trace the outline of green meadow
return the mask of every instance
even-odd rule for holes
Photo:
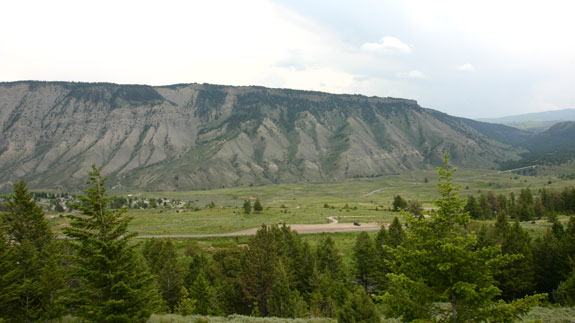
[[[340,223],[359,222],[375,222],[381,224],[390,224],[395,216],[402,217],[400,213],[390,212],[394,195],[400,195],[407,200],[418,200],[427,211],[434,207],[433,201],[438,197],[437,183],[438,179],[435,169],[373,178],[352,179],[340,182],[313,184],[290,184],[242,187],[208,190],[177,192],[129,192],[135,198],[157,198],[161,197],[193,202],[194,209],[130,209],[127,214],[134,218],[129,229],[143,235],[164,235],[229,233],[258,227],[264,224],[269,225],[282,223],[291,224],[305,224],[328,223],[327,217],[335,217]],[[490,191],[500,194],[518,193],[522,188],[530,188],[536,196],[538,189],[545,187],[559,190],[566,186],[575,186],[575,180],[565,180],[557,176],[549,175],[549,169],[538,170],[546,176],[524,176],[512,173],[499,173],[491,170],[459,169],[455,176],[455,184],[460,186],[460,196],[464,198],[470,195],[477,195]],[[260,200],[264,207],[264,211],[245,214],[242,207],[245,200],[255,201]],[[548,223],[522,223],[534,236],[545,232]],[[51,222],[58,233],[66,224],[68,219],[58,214],[51,214]],[[216,207],[207,207],[212,201]]]

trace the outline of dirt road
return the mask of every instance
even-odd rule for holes
[[[381,225],[377,223],[363,223],[359,226],[357,226],[352,223],[339,223],[339,221],[333,217],[328,217],[331,223],[325,224],[286,224],[294,231],[296,231],[300,234],[308,234],[328,232],[345,232],[368,231],[378,231],[381,227]],[[214,234],[186,234],[164,235],[142,235],[136,237],[138,238],[146,239],[157,238],[198,238],[221,237],[230,237],[239,236],[254,235],[259,228],[254,228],[235,232]]]

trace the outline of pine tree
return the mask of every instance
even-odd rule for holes
[[[366,292],[370,292],[373,286],[376,266],[375,259],[376,261],[376,250],[369,235],[364,231],[359,234],[356,239],[356,242],[353,248],[353,254],[352,256],[356,281],[364,288]]]
[[[467,202],[465,206],[464,211],[468,213],[472,219],[477,219],[481,218],[482,214],[482,211],[477,201],[474,197],[470,195],[467,199]]]
[[[309,297],[309,304],[311,315],[318,317],[333,317],[337,314],[336,309],[338,302],[342,303],[345,297],[346,289],[342,282],[340,281],[333,280],[328,273],[320,273],[316,266],[312,274],[313,289]]]
[[[426,320],[438,319],[454,322],[463,322],[480,320],[493,321],[510,321],[533,306],[542,296],[532,296],[510,304],[498,303],[493,299],[500,294],[493,278],[500,266],[509,262],[510,258],[502,255],[498,246],[478,248],[476,236],[465,228],[470,218],[463,210],[463,201],[458,198],[458,187],[452,184],[452,176],[454,172],[450,167],[446,155],[444,167],[438,169],[440,177],[439,190],[441,198],[436,202],[437,211],[430,219],[422,218],[408,218],[409,228],[406,241],[393,251],[394,260],[391,264],[394,273],[389,275],[390,287],[382,298],[387,307],[388,315],[399,316],[408,321],[417,319]],[[437,302],[446,302],[447,307]]]
[[[15,244],[20,244],[27,239],[37,250],[41,249],[51,242],[53,236],[41,206],[36,203],[31,193],[29,193],[24,180],[14,184],[14,192],[5,204],[9,211],[2,215],[2,219],[8,236],[10,240],[14,240]]]
[[[13,319],[12,312],[14,310],[19,298],[20,289],[21,285],[18,281],[18,272],[16,269],[17,264],[14,258],[13,250],[10,246],[9,242],[5,236],[4,232],[0,230],[0,322],[3,319]]]
[[[381,316],[371,299],[363,289],[356,289],[355,291],[349,294],[343,306],[338,312],[338,322],[349,323],[363,322],[374,323],[381,322]]]
[[[390,246],[391,248],[395,248],[400,245],[405,241],[406,237],[405,233],[399,220],[396,216],[394,219],[388,230],[389,236],[388,234],[389,239],[390,240],[386,241],[386,245]]]
[[[394,212],[398,212],[403,209],[406,209],[407,207],[407,201],[404,199],[399,195],[395,196],[392,204],[393,210]]]
[[[58,304],[59,291],[63,288],[63,279],[61,270],[60,253],[54,241],[54,237],[41,206],[36,204],[24,181],[14,184],[14,192],[9,198],[6,203],[7,212],[2,214],[1,220],[3,233],[0,237],[5,237],[12,243],[4,245],[4,257],[9,262],[4,265],[5,271],[0,279],[10,280],[1,285],[12,285],[16,287],[6,292],[4,307],[9,309],[0,314],[11,321],[18,322],[26,322],[54,318],[61,316],[63,308]]]
[[[544,236],[536,239],[533,246],[533,260],[535,269],[534,272],[537,292],[542,293],[551,293],[559,284],[562,278],[561,276],[562,268],[564,268],[566,260],[561,257],[560,240],[554,235],[552,230],[548,230]]]
[[[263,207],[260,201],[258,200],[260,199],[256,199],[255,203],[254,201],[253,209],[255,212],[259,212],[263,211]]]
[[[174,312],[184,316],[190,315],[194,313],[196,308],[195,305],[195,300],[194,300],[189,296],[189,292],[183,285],[180,290],[180,293],[181,297],[179,302],[176,306]]]
[[[285,267],[280,260],[276,265],[276,280],[271,291],[270,296],[267,301],[267,306],[270,316],[281,317],[301,317],[307,314],[307,306],[298,291],[290,285],[290,281]]]
[[[405,210],[406,211],[414,216],[418,217],[422,215],[423,213],[423,208],[421,204],[418,200],[409,200],[407,204],[407,206]]]
[[[243,209],[245,214],[250,214],[252,210],[251,202],[249,200],[245,200],[243,205]]]
[[[252,308],[257,307],[260,314],[264,316],[270,315],[267,306],[267,302],[273,287],[276,278],[275,273],[275,267],[281,256],[281,248],[276,237],[280,235],[280,229],[276,226],[267,226],[263,225],[250,240],[240,266],[241,270],[241,275],[240,282],[242,286],[243,297],[247,300]]]
[[[498,283],[498,287],[502,290],[501,298],[507,301],[521,298],[533,292],[535,287],[534,276],[534,267],[531,246],[531,240],[527,232],[524,231],[517,220],[514,225],[506,230],[502,238],[502,253],[505,255],[512,255],[514,259],[502,268],[500,273],[495,276]]]
[[[95,322],[131,322],[144,321],[158,308],[161,301],[156,287],[144,261],[129,242],[135,234],[127,231],[131,218],[124,215],[125,209],[112,211],[106,208],[111,200],[104,187],[105,181],[100,174],[100,170],[94,166],[87,182],[90,187],[84,191],[84,195],[78,197],[81,203],[77,208],[82,211],[82,215],[72,215],[70,226],[63,231],[71,239],[70,244],[74,251],[71,261],[73,284],[70,289],[69,305],[75,310],[75,315]]]
[[[183,271],[179,265],[176,252],[175,247],[171,239],[151,239],[146,242],[144,246],[143,252],[151,272],[154,274],[159,287],[159,290],[165,303],[172,312],[180,301],[181,296],[180,292],[183,285]]]
[[[329,235],[324,235],[324,237],[318,245],[316,251],[317,267],[320,273],[327,273],[332,279],[339,280],[344,280],[344,273],[343,262],[340,256],[333,240]]]
[[[203,315],[212,315],[217,314],[217,309],[216,311],[214,307],[215,303],[215,299],[213,299],[213,293],[210,287],[209,282],[204,272],[201,272],[197,277],[193,284],[189,289],[189,297],[194,300],[195,308],[195,313]]]
[[[553,293],[553,297],[556,302],[564,306],[575,306],[575,267],[569,276],[566,280],[561,282],[558,287]]]

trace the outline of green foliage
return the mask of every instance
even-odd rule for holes
[[[78,208],[83,214],[71,216],[70,226],[63,231],[71,239],[69,243],[73,251],[70,275],[74,282],[70,285],[68,303],[77,316],[96,322],[123,322],[144,321],[154,312],[159,309],[160,299],[152,276],[134,248],[129,242],[136,233],[128,233],[127,228],[130,219],[123,215],[124,209],[112,211],[106,208],[110,200],[104,187],[105,181],[100,174],[100,170],[94,166],[87,182],[90,187],[84,191],[85,195],[79,196],[81,203]]]
[[[255,203],[254,201],[253,209],[255,212],[259,212],[263,211],[263,207],[260,201],[258,200],[260,199],[256,199]]]
[[[455,322],[497,319],[501,321],[511,320],[527,309],[542,296],[527,297],[517,301],[511,305],[493,301],[500,293],[493,277],[501,266],[509,263],[510,257],[501,255],[500,246],[479,247],[475,235],[466,229],[470,216],[463,211],[464,202],[458,196],[458,187],[453,185],[452,177],[455,170],[451,169],[446,155],[443,168],[438,169],[440,180],[439,185],[440,199],[436,201],[437,210],[431,218],[408,218],[409,229],[406,241],[395,249],[390,250],[394,257],[390,264],[394,273],[388,275],[391,286],[381,298],[386,305],[388,314],[409,321],[417,319],[428,320],[436,319]],[[439,302],[447,302],[448,306],[442,306]]]
[[[561,282],[553,293],[553,297],[555,301],[562,305],[567,306],[575,306],[575,268],[571,274],[566,280]]]
[[[250,214],[252,210],[252,206],[250,201],[249,200],[245,200],[243,205],[243,209],[245,214]]]
[[[479,219],[482,215],[482,211],[477,201],[474,196],[470,195],[467,199],[467,202],[464,208],[464,211],[468,213],[472,219]]]
[[[381,322],[381,316],[371,299],[363,289],[357,289],[353,292],[349,293],[343,306],[338,312],[338,322],[347,323],[365,322],[376,323]]]
[[[369,235],[365,232],[361,232],[357,237],[355,245],[353,249],[353,256],[352,256],[354,267],[354,271],[356,282],[362,286],[366,292],[370,292],[373,287],[375,278],[377,256],[375,247]]]
[[[561,257],[560,240],[554,235],[552,230],[549,230],[544,236],[536,239],[533,246],[533,259],[535,266],[534,272],[537,292],[542,293],[552,293],[554,289],[558,286],[562,278],[561,275],[562,268],[566,267],[566,260]]]
[[[394,196],[393,202],[392,204],[393,210],[394,212],[398,212],[407,208],[408,205],[406,200],[404,199],[399,195],[395,196]]]
[[[421,216],[423,213],[423,208],[420,202],[416,200],[409,200],[405,209],[406,212],[410,213],[414,216]]]
[[[503,254],[506,255],[514,256],[512,261],[501,268],[499,273],[494,277],[498,281],[497,286],[502,290],[501,298],[506,301],[517,299],[534,292],[535,283],[534,280],[534,267],[531,246],[531,240],[527,232],[520,226],[519,222],[515,222],[513,226],[506,231],[501,233],[502,244],[501,245]]]
[[[189,290],[190,298],[194,300],[195,308],[195,313],[206,315],[216,315],[220,312],[217,306],[218,302],[213,289],[210,285],[205,273],[202,271],[196,278]]]
[[[329,235],[325,235],[323,239],[317,247],[316,251],[317,267],[320,272],[325,273],[329,275],[331,279],[339,280],[343,279],[345,274],[342,260],[340,256],[333,240]]]
[[[15,322],[26,322],[59,317],[63,313],[63,309],[58,302],[60,292],[64,285],[64,278],[61,269],[61,252],[56,244],[42,208],[33,200],[33,196],[28,191],[25,183],[21,181],[14,185],[14,192],[8,199],[6,203],[7,212],[1,215],[0,248],[0,317]]]
[[[195,300],[189,297],[189,293],[185,286],[182,286],[180,292],[181,297],[179,302],[176,306],[174,312],[185,316],[190,315],[194,313],[196,308],[195,305]]]
[[[2,221],[9,239],[14,241],[19,244],[25,241],[32,243],[35,248],[40,249],[50,242],[52,235],[49,224],[45,219],[45,215],[40,205],[37,205],[31,193],[29,193],[24,180],[14,184],[14,193],[6,202],[6,207],[9,211],[2,214]]]
[[[304,317],[307,313],[307,305],[298,291],[298,290],[290,286],[290,281],[285,267],[280,260],[276,265],[276,280],[272,288],[270,296],[267,302],[267,306],[269,310],[269,315],[277,317]]]
[[[174,244],[171,239],[151,239],[146,242],[143,249],[143,253],[152,274],[154,275],[164,302],[170,310],[174,311],[176,306],[180,303],[182,295],[180,294],[183,286],[183,271],[178,262],[177,256]]]

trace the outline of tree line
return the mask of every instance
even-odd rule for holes
[[[128,231],[129,218],[122,209],[112,211],[99,169],[95,168],[89,175],[88,188],[79,198],[78,208],[82,213],[71,215],[70,226],[63,231],[69,239],[56,240],[40,207],[35,203],[24,182],[17,183],[2,215],[0,245],[0,317],[11,322],[29,322],[61,317],[68,314],[95,322],[125,322],[144,321],[153,313],[167,313],[217,315],[239,314],[257,316],[296,317],[335,317],[341,322],[380,322],[381,314],[374,303],[379,303],[387,317],[400,317],[403,321],[438,320],[454,322],[492,321],[511,322],[544,299],[566,305],[575,305],[575,273],[573,262],[575,258],[575,217],[565,227],[556,220],[544,237],[532,241],[517,221],[510,225],[502,211],[494,224],[475,228],[464,208],[466,203],[457,194],[458,188],[451,183],[453,172],[446,159],[444,167],[439,170],[441,180],[439,187],[441,197],[432,216],[424,217],[405,213],[406,229],[396,217],[391,225],[382,227],[374,238],[364,231],[358,235],[353,249],[351,266],[345,265],[333,239],[324,234],[315,247],[286,226],[262,226],[246,245],[205,252],[191,248],[179,257],[174,244],[170,239],[151,239],[141,245],[133,243],[134,234]]]

